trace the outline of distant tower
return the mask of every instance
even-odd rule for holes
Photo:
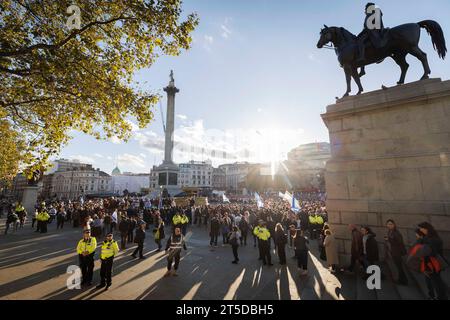
[[[173,74],[173,69],[170,74],[170,81],[168,86],[163,89],[167,94],[167,114],[166,119],[165,142],[165,156],[163,164],[173,164],[174,133],[175,108],[175,96],[179,91],[179,89],[175,87],[174,79]]]
[[[174,137],[175,117],[175,96],[179,91],[179,89],[175,87],[175,81],[173,75],[173,71],[170,72],[170,81],[168,86],[163,89],[167,94],[167,111],[165,133],[165,149],[164,160],[162,164],[152,170],[156,174],[157,190],[163,191],[163,194],[168,193],[172,196],[175,196],[183,191],[178,186],[178,176],[179,170],[178,165],[173,162]]]

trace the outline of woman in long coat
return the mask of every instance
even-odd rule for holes
[[[326,229],[328,230],[325,230],[325,238],[323,244],[324,245],[326,254],[327,262],[332,272],[335,272],[339,263],[338,251],[337,246],[337,242],[333,234],[332,234],[330,229]]]

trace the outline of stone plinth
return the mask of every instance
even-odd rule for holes
[[[22,199],[22,204],[23,206],[26,210],[28,214],[29,218],[32,217],[35,211],[35,206],[37,201],[38,195],[38,189],[40,189],[36,186],[28,186],[24,188],[24,191]]]
[[[445,244],[446,249],[450,249],[450,81],[443,82],[439,79],[430,79],[347,98],[327,107],[327,111],[322,117],[329,130],[332,157],[326,167],[326,175],[327,207],[330,223],[339,241],[339,250],[342,258],[347,258],[350,253],[350,233],[347,226],[351,223],[369,225],[377,235],[377,240],[381,243],[386,232],[385,223],[388,218],[395,220],[407,243],[412,243],[415,239],[414,230],[418,223],[428,221],[437,229]]]

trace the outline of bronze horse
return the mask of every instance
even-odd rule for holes
[[[370,43],[366,44],[365,61],[359,61],[358,38],[350,32],[343,28],[335,27],[326,27],[320,31],[320,38],[317,45],[319,49],[323,47],[330,42],[333,43],[339,61],[345,72],[347,84],[347,90],[343,97],[349,96],[351,89],[351,78],[353,78],[359,88],[358,95],[363,92],[363,88],[360,79],[365,73],[364,66],[382,62],[385,58],[390,57],[401,67],[401,75],[398,84],[403,84],[409,65],[406,61],[407,54],[411,54],[421,61],[424,69],[424,74],[421,79],[428,79],[431,72],[428,62],[427,54],[419,48],[419,43],[421,32],[421,27],[425,29],[431,37],[432,43],[440,58],[445,59],[447,50],[444,35],[440,26],[437,22],[430,20],[426,20],[418,23],[403,24],[394,28],[385,30],[386,44],[383,48],[377,49]],[[358,68],[361,68],[361,73],[358,75]]]

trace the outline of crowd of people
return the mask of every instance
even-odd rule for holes
[[[320,259],[326,262],[331,273],[349,272],[360,272],[365,279],[369,276],[366,271],[369,266],[380,264],[379,244],[375,234],[369,226],[349,225],[349,232],[351,239],[351,263],[347,266],[340,265],[338,250],[338,242],[329,224],[323,194],[307,194],[300,203],[300,210],[293,211],[289,202],[274,196],[265,196],[263,207],[259,207],[255,201],[224,203],[196,206],[193,200],[187,206],[179,207],[172,199],[166,199],[161,205],[157,199],[135,198],[130,197],[98,199],[62,202],[40,203],[32,217],[32,228],[36,223],[36,232],[44,233],[48,232],[47,226],[56,220],[56,229],[63,229],[66,224],[83,229],[83,237],[78,244],[77,249],[84,285],[92,285],[92,273],[97,239],[104,237],[104,241],[100,243],[101,281],[99,288],[111,286],[113,259],[120,250],[125,250],[129,244],[138,244],[131,256],[135,258],[144,259],[144,242],[147,230],[151,230],[157,248],[155,252],[161,251],[166,239],[167,265],[166,276],[177,275],[182,249],[186,249],[186,236],[188,228],[196,226],[209,232],[209,245],[214,250],[221,241],[222,246],[230,246],[234,265],[239,263],[239,248],[248,245],[258,247],[259,259],[263,264],[269,267],[273,265],[272,253],[277,253],[279,265],[287,265],[286,246],[292,248],[295,253],[300,276],[308,275],[308,257],[312,241],[317,241]],[[447,290],[440,273],[446,263],[443,252],[443,243],[433,226],[425,222],[419,225],[416,231],[417,242],[413,244],[411,250],[407,250],[402,236],[393,220],[387,220],[386,225],[386,235],[383,242],[387,253],[398,270],[398,285],[409,285],[403,257],[408,257],[406,266],[423,274],[429,289],[429,299],[447,299]],[[7,212],[5,235],[12,227],[13,231],[23,227],[29,213],[18,203]],[[114,233],[120,234],[120,244],[114,240]]]

